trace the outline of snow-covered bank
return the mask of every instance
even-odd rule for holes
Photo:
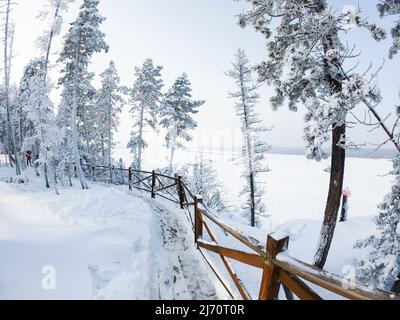
[[[225,297],[217,286],[217,294],[208,284],[211,273],[194,248],[193,235],[182,211],[177,207],[159,198],[152,200],[148,194],[129,193],[126,186],[118,187],[91,183],[90,191],[83,191],[78,188],[61,188],[61,196],[56,196],[53,191],[43,188],[43,181],[35,177],[32,172],[28,175],[29,183],[25,185],[0,183],[0,251],[7,263],[0,264],[0,298],[15,299],[25,298],[44,299],[118,299],[201,298]],[[327,163],[321,163],[318,169],[303,164],[304,159],[296,156],[275,156],[269,166],[275,168],[270,177],[268,205],[277,204],[283,223],[274,222],[261,228],[250,228],[247,220],[238,213],[221,212],[221,218],[225,223],[264,243],[270,231],[286,232],[290,237],[290,252],[292,256],[308,263],[312,262],[320,230],[322,213],[318,208],[324,206],[326,174],[322,171]],[[356,241],[376,232],[372,218],[376,212],[376,205],[390,188],[391,176],[380,177],[389,170],[390,162],[386,160],[349,159],[348,163],[352,169],[348,176],[352,186],[349,221],[338,225],[326,269],[341,276],[346,276],[351,268],[353,260],[363,254],[363,250],[357,250],[353,248]],[[233,261],[235,270],[253,297],[257,297],[261,276],[261,271]],[[45,291],[40,284],[44,276],[41,272],[43,266],[55,266],[57,273],[57,291]],[[213,228],[221,244],[234,248],[243,249],[238,241]],[[0,177],[13,176],[12,169],[0,168]],[[228,170],[221,166],[220,174],[227,174],[226,179],[235,181],[235,176],[228,176]],[[219,257],[215,256],[214,262],[222,273],[224,269],[219,263]],[[237,186],[233,183],[225,186],[229,189]],[[337,298],[325,293],[324,298]],[[200,277],[193,277],[193,272]]]
[[[86,299],[94,297],[101,298],[152,298],[151,276],[153,271],[148,267],[151,256],[153,216],[148,206],[142,201],[114,188],[93,185],[89,192],[78,192],[75,188],[62,190],[62,196],[58,197],[50,192],[33,192],[24,187],[12,186],[0,183],[0,249],[2,260],[0,267],[0,299]],[[52,266],[56,272],[56,290],[43,290],[42,283],[44,276],[42,269],[46,266]],[[110,291],[109,281],[117,282],[117,278],[124,278],[123,285]]]
[[[181,285],[170,298],[194,298],[185,286],[188,282],[190,270],[182,277],[180,284],[175,284],[173,277],[178,277],[182,270],[168,274],[168,270],[177,270],[176,265],[165,265],[167,256],[172,261],[178,261],[179,250],[164,247],[165,238],[171,230],[161,230],[160,217],[151,205],[139,194],[128,192],[126,187],[117,187],[92,183],[89,191],[83,191],[77,187],[69,188],[61,188],[61,196],[56,196],[53,191],[42,188],[43,181],[35,177],[33,172],[29,172],[29,182],[23,185],[0,183],[0,251],[1,255],[0,272],[0,299],[159,299],[164,297],[166,290]],[[191,282],[195,285],[198,281],[203,282],[202,288],[208,287],[205,293],[196,298],[211,298],[216,292],[204,271],[202,278],[194,276]],[[194,244],[187,242],[190,247],[184,248],[187,259],[198,265]],[[1,177],[13,176],[12,170],[8,168],[0,168]],[[175,222],[173,212],[170,224]],[[182,264],[189,263],[183,259]]]

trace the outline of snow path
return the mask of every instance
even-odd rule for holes
[[[187,221],[182,220],[182,212],[176,208],[169,207],[158,200],[152,200],[143,195],[129,192],[124,189],[111,186],[92,184],[90,191],[83,191],[78,188],[63,188],[59,197],[48,191],[34,192],[38,189],[34,180],[29,186],[17,186],[0,183],[0,299],[208,299],[217,299],[217,292],[195,248],[192,236],[187,227]],[[45,290],[42,286],[42,281],[46,275],[41,273],[46,266],[54,267],[56,274],[56,290]]]
[[[214,300],[218,299],[218,295],[207,270],[204,268],[206,267],[197,252],[194,245],[194,238],[192,230],[188,230],[188,223],[185,221],[184,212],[180,210],[171,210],[165,206],[162,202],[155,200],[146,200],[156,213],[157,213],[161,230],[161,238],[164,256],[158,263],[159,293],[159,298],[165,300],[185,299],[194,300]]]

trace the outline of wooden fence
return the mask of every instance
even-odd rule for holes
[[[225,282],[222,277],[207,257],[206,251],[218,255],[231,278],[242,299],[247,300],[252,298],[245,286],[234,270],[229,259],[242,263],[250,267],[262,269],[258,300],[277,300],[282,285],[288,295],[295,294],[299,300],[322,300],[321,295],[311,288],[311,283],[314,288],[322,288],[339,296],[353,300],[400,300],[400,295],[380,290],[373,289],[320,269],[291,257],[287,253],[289,238],[285,235],[274,233],[267,236],[266,246],[227,225],[203,203],[202,197],[193,194],[180,176],[173,177],[155,172],[139,171],[128,169],[120,169],[113,167],[102,167],[84,166],[86,173],[90,175],[96,180],[96,173],[106,173],[106,182],[115,183],[112,172],[119,172],[125,178],[130,190],[135,189],[150,193],[152,198],[159,196],[178,205],[186,212],[186,216],[193,228],[195,242],[201,254],[231,298],[235,300],[235,295]],[[225,247],[219,244],[215,235],[212,231],[211,225],[219,228],[226,234],[232,236],[249,250],[245,251]]]

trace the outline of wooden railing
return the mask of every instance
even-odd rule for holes
[[[98,181],[104,180],[110,183],[127,183],[130,190],[134,189],[150,193],[152,198],[159,196],[180,206],[192,226],[194,234],[194,240],[201,254],[221,284],[233,300],[236,296],[206,254],[213,253],[219,257],[232,280],[241,298],[245,300],[253,299],[233,267],[230,260],[242,263],[250,267],[262,270],[258,300],[277,300],[282,286],[288,296],[295,294],[299,300],[322,300],[320,292],[322,288],[341,297],[354,300],[400,300],[400,295],[385,291],[373,289],[320,269],[291,257],[287,252],[289,244],[289,238],[283,234],[273,233],[267,236],[266,246],[262,244],[257,240],[242,233],[227,225],[203,203],[202,197],[193,194],[180,176],[171,177],[157,172],[138,171],[131,169],[120,169],[113,167],[105,167],[83,166],[86,174]],[[247,251],[221,246],[212,230],[211,225],[220,229],[226,234],[237,240]],[[113,172],[121,172],[124,181],[114,182]]]

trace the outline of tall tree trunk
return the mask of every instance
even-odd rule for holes
[[[317,250],[315,257],[314,264],[318,268],[323,269],[327,260],[328,255],[334,235],[339,213],[342,191],[343,190],[345,166],[346,153],[345,149],[341,146],[341,142],[346,133],[346,126],[345,124],[341,126],[333,128],[331,169],[330,184],[323,223]]]
[[[6,13],[6,20],[4,30],[4,63],[5,85],[5,100],[7,116],[7,129],[9,140],[10,146],[15,158],[15,167],[17,176],[21,174],[21,168],[18,156],[16,145],[15,132],[11,117],[9,90],[10,85],[9,60],[10,58],[8,50],[9,32],[9,18],[11,7],[11,1],[7,0]]]
[[[169,166],[169,173],[172,174],[173,172],[173,167],[175,152],[175,140],[173,144],[171,147],[170,153]]]
[[[89,131],[88,133],[87,117],[86,113],[87,109],[84,105],[82,115],[83,113],[83,121],[84,137],[86,144],[87,152],[89,160],[89,165],[92,166],[93,164],[93,159],[91,153],[90,146]]]
[[[250,201],[251,226],[254,227],[256,226],[256,208],[255,195],[256,191],[255,182],[254,161],[253,148],[251,139],[249,118],[248,109],[245,98],[246,94],[242,68],[241,66],[241,76],[240,78],[243,110],[244,120],[244,132],[243,132],[245,140],[248,160],[249,179]]]
[[[143,147],[142,143],[143,137],[144,116],[144,106],[142,106],[141,111],[140,118],[139,137],[138,149],[137,160],[137,170],[141,170],[142,166],[142,155]]]
[[[80,180],[82,189],[89,189],[87,182],[83,174],[78,144],[77,116],[78,102],[77,103],[78,94],[77,90],[78,82],[78,75],[79,53],[79,48],[76,48],[75,66],[74,75],[73,93],[72,118],[72,124],[71,122],[72,130],[72,137],[73,151],[76,169],[76,172]]]
[[[112,166],[111,151],[112,153],[112,135],[111,131],[112,127],[111,110],[111,103],[110,101],[108,112],[108,152],[108,160],[110,167],[110,182],[112,185],[113,179],[113,173],[111,168]]]
[[[101,148],[102,160],[102,164],[103,166],[107,166],[108,164],[106,159],[106,155],[104,139],[104,134],[102,134],[100,135],[101,143]]]
[[[320,234],[320,238],[314,260],[314,265],[322,270],[326,263],[334,235],[337,223],[343,189],[345,169],[346,152],[343,140],[346,136],[346,120],[342,126],[333,123],[332,138],[331,169],[330,182],[323,223]],[[342,91],[342,84],[340,80],[332,76],[331,68],[341,63],[335,59],[325,58],[325,71],[327,76],[327,80],[330,85],[333,94]],[[327,34],[323,42],[325,56],[328,56],[328,52],[333,49],[335,45],[334,40],[337,34]],[[327,8],[327,4],[326,0],[321,0],[316,3],[316,10],[321,12]]]
[[[256,226],[255,207],[255,188],[254,173],[250,173],[249,179],[250,185],[250,195],[251,205],[250,209],[251,213],[251,226],[254,227]]]
[[[45,74],[44,83],[47,83],[47,79],[48,67],[50,58],[50,54],[53,40],[55,31],[56,20],[57,20],[60,8],[61,2],[62,1],[59,1],[56,7],[53,21],[53,25],[50,32],[49,36],[49,40],[46,52],[45,65]]]

